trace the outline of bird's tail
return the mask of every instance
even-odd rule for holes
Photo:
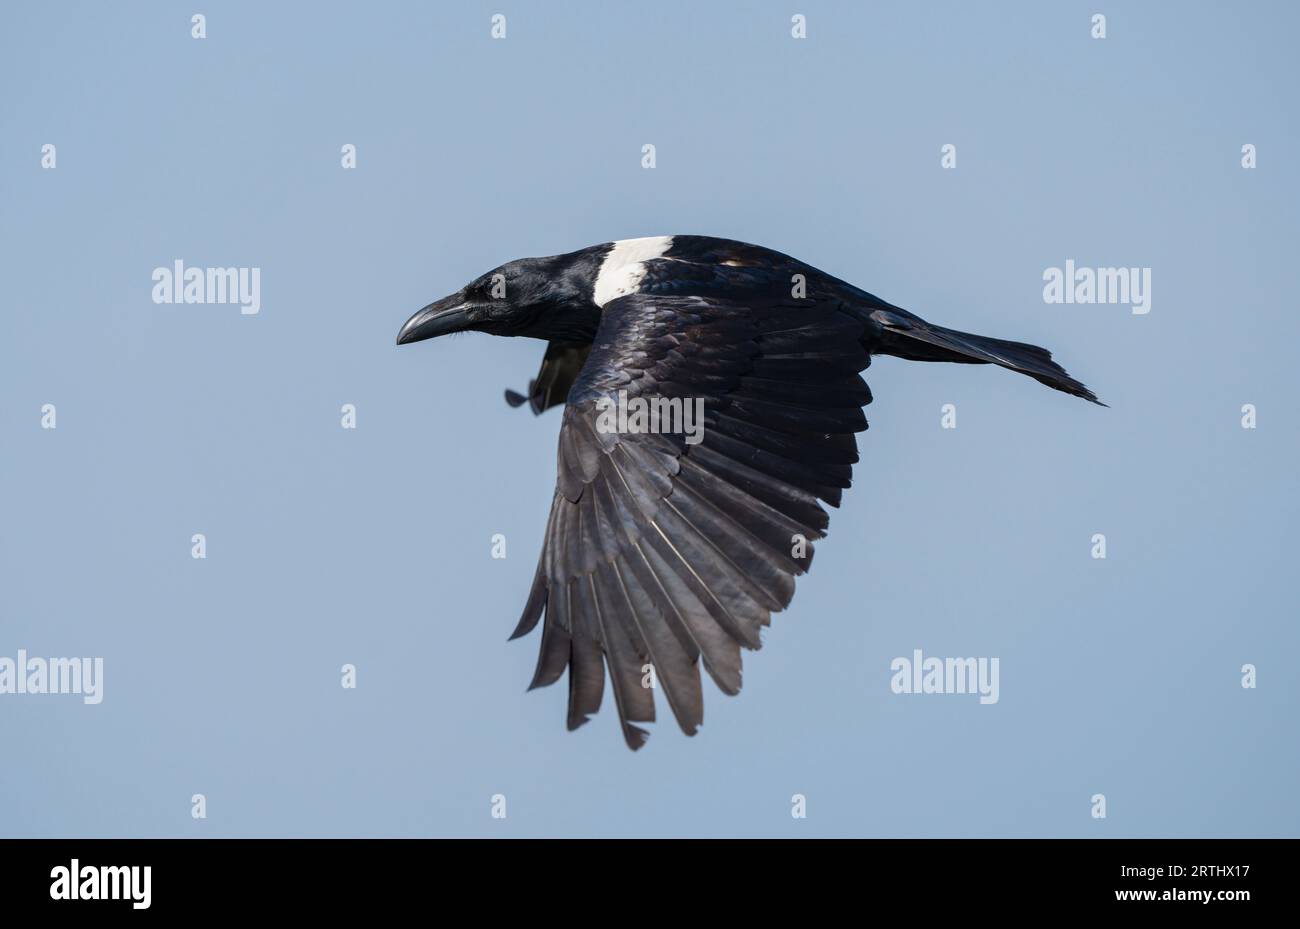
[[[933,325],[905,311],[879,309],[872,312],[871,317],[883,330],[876,351],[912,360],[983,364],[991,363],[1025,374],[1050,387],[1104,406],[1084,384],[1073,378],[1053,360],[1049,350],[1029,344],[976,335]]]

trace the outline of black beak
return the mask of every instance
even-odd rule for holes
[[[467,314],[469,304],[465,302],[460,294],[455,294],[442,300],[432,303],[413,314],[402,327],[397,337],[396,344],[412,343],[456,332],[466,331],[470,324]]]

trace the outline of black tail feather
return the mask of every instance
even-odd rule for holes
[[[983,364],[995,364],[1026,375],[1050,387],[1106,407],[1084,384],[1070,376],[1052,357],[1048,350],[1029,344],[976,335],[929,324],[914,315],[892,310],[876,310],[870,317],[883,328],[881,342],[876,351],[912,360]]]

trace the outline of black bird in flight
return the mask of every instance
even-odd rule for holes
[[[699,664],[728,695],[741,689],[741,648],[758,649],[771,613],[787,607],[829,520],[819,501],[838,507],[858,457],[855,434],[868,428],[862,409],[873,397],[860,374],[878,353],[914,360],[1001,365],[1071,395],[1100,402],[1040,347],[941,328],[796,259],[763,247],[705,236],[662,236],[605,243],[562,255],[511,261],[409,317],[396,339],[399,345],[466,330],[543,339],[550,344],[527,398],[507,391],[512,406],[528,401],[535,413],[565,403],[559,439],[557,487],[534,580],[513,638],[525,635],[545,616],[533,687],[553,684],[568,668],[568,728],[577,728],[601,707],[607,667],[626,743],[637,750],[649,735],[636,724],[655,720],[654,689],[661,689],[682,731],[693,736],[704,717]],[[637,401],[703,402],[702,442],[679,431],[620,431],[609,428],[608,410]]]

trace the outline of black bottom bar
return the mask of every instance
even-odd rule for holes
[[[0,841],[0,889],[6,913],[33,910],[73,917],[119,912],[198,915],[267,913],[378,914],[418,906],[477,900],[490,907],[493,918],[515,906],[545,920],[580,900],[589,915],[602,897],[643,907],[647,920],[702,894],[734,914],[772,900],[831,902],[842,899],[865,916],[880,907],[923,906],[926,912],[991,913],[1085,908],[1231,912],[1241,907],[1285,903],[1287,871],[1300,850],[1294,840],[712,840],[708,841],[358,840],[52,840]]]

